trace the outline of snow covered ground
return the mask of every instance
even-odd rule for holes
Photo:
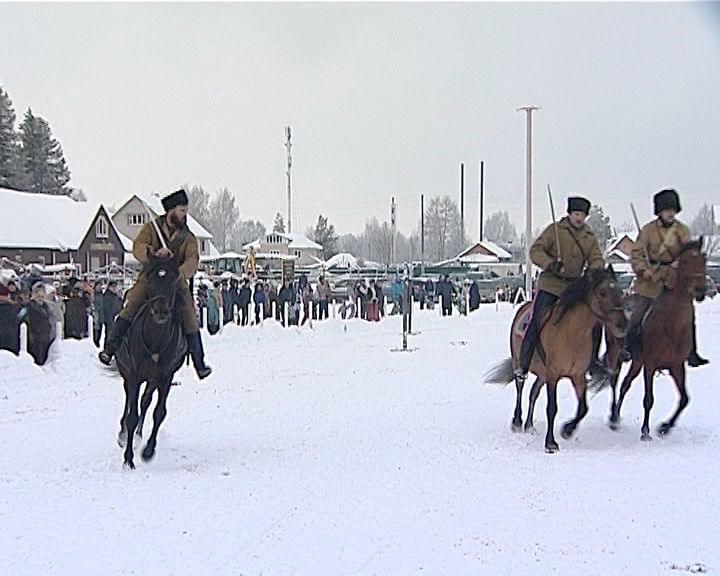
[[[610,397],[604,392],[590,400],[590,412],[573,439],[560,441],[560,453],[544,454],[545,397],[543,392],[536,415],[537,435],[512,434],[510,428],[515,389],[481,383],[483,372],[507,355],[511,306],[486,305],[468,318],[439,318],[436,311],[416,313],[412,353],[390,352],[401,344],[401,319],[395,316],[378,324],[334,319],[305,328],[282,329],[273,321],[250,329],[231,326],[204,341],[214,375],[200,383],[188,366],[177,373],[182,384],[172,389],[155,459],[146,464],[136,455],[137,470],[125,471],[116,438],[123,397],[121,378],[98,365],[91,340],[57,342],[50,365],[39,369],[28,359],[0,351],[0,575],[57,575],[174,574],[178,575],[403,574],[720,574],[720,434],[718,430],[720,387],[713,376],[720,365],[720,298],[698,305],[701,352],[714,362],[689,372],[690,405],[669,437],[641,444],[642,384],[637,380],[626,401],[622,430],[613,433],[606,425]],[[652,430],[672,411],[678,397],[668,376],[657,378]],[[575,396],[568,382],[560,385],[559,424],[575,411]]]

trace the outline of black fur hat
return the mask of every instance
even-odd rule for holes
[[[668,209],[674,209],[678,214],[681,210],[681,207],[678,194],[674,189],[664,189],[654,195],[653,199],[654,207],[654,214],[657,215],[663,210]]]
[[[161,201],[162,205],[166,212],[170,211],[172,209],[177,206],[182,205],[189,205],[189,200],[187,194],[184,189],[180,189],[164,197]]]
[[[568,197],[568,201],[567,210],[568,214],[574,211],[578,211],[583,212],[588,216],[591,205],[590,201],[588,199],[581,197]]]

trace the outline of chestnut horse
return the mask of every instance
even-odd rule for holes
[[[677,260],[677,279],[672,289],[664,291],[653,303],[643,322],[641,332],[642,349],[633,357],[630,368],[621,385],[619,400],[615,403],[615,379],[611,380],[613,387],[613,404],[611,408],[610,426],[615,429],[619,423],[621,409],[625,396],[642,368],[644,372],[645,394],[644,401],[644,416],[641,432],[641,440],[651,440],[649,425],[650,412],[654,402],[653,382],[656,371],[668,368],[680,395],[679,404],[671,418],[659,425],[658,434],[665,435],[670,431],[689,402],[686,386],[685,363],[692,346],[694,309],[693,300],[702,301],[705,296],[705,269],[706,257],[702,250],[702,237],[698,240],[684,243]]]
[[[577,415],[562,426],[562,436],[568,439],[587,412],[586,385],[585,375],[592,357],[592,329],[599,322],[619,337],[623,337],[627,321],[620,305],[622,293],[616,285],[613,269],[592,269],[569,285],[555,304],[543,312],[538,345],[546,352],[544,362],[537,348],[531,362],[530,369],[537,377],[531,395],[531,405],[525,427],[526,431],[532,429],[532,408],[542,385],[547,384],[548,399],[547,406],[547,428],[544,447],[548,453],[556,452],[559,448],[554,436],[554,423],[557,411],[557,384],[561,377],[569,377],[572,381],[578,400]],[[517,312],[512,323],[510,340],[511,356],[491,371],[485,381],[508,383],[514,379],[513,369],[517,366],[523,334],[531,309],[531,303],[526,303]],[[512,423],[514,431],[520,429],[522,424],[521,409],[523,380],[515,377],[516,391],[516,405]]]

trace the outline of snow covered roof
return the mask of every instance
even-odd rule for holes
[[[460,261],[477,262],[493,262],[498,260],[464,260],[464,258],[479,256],[479,254],[468,255],[468,253],[480,247],[491,253],[499,259],[511,259],[512,255],[507,251],[491,241],[483,240],[474,244],[461,252],[457,257]]]
[[[321,266],[326,269],[338,269],[357,270],[360,268],[356,257],[349,253],[340,253],[323,262],[320,262],[319,266]]]
[[[483,254],[472,254],[467,256],[459,256],[458,259],[461,263],[498,263],[499,259],[498,256],[495,256]]]
[[[323,248],[321,245],[311,240],[302,234],[298,233],[285,233],[284,235],[290,242],[288,246],[289,249],[309,249],[322,250]]]
[[[624,261],[629,261],[631,257],[621,250],[617,249],[613,249],[606,254],[606,257],[615,256],[616,256]]]
[[[96,202],[76,202],[67,196],[61,196],[24,192],[0,188],[0,246],[11,248],[44,248],[64,251],[78,249],[101,205]],[[124,244],[126,239],[132,247],[132,242],[125,238],[121,238]]]
[[[260,239],[258,239],[253,241],[242,246],[242,250],[244,251],[248,251],[251,247],[255,249],[257,251],[260,247],[261,243]]]

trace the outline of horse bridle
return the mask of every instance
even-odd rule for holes
[[[163,338],[164,343],[160,350],[156,352],[151,351],[148,347],[143,336],[147,314],[143,316],[140,334],[140,338],[139,338],[146,353],[150,355],[154,362],[158,361],[159,357],[172,343],[170,338]],[[153,302],[162,299],[167,299],[167,296],[163,295],[157,295],[147,300],[146,305],[148,308],[148,312],[151,313],[150,309]],[[180,288],[176,287],[173,292],[173,295],[169,305],[171,312],[174,310],[176,298]],[[168,321],[166,331],[172,331],[173,327],[173,323]]]
[[[621,312],[624,316],[624,309],[621,304],[621,306],[616,306],[612,307],[605,313],[601,310],[600,312],[596,311],[591,299],[590,308],[594,316],[598,319],[604,323],[609,321],[610,315],[614,312]],[[615,283],[611,281],[608,281],[609,287],[612,289],[616,287]],[[602,282],[592,289],[593,295],[599,287]],[[594,299],[598,300],[597,298]]]

